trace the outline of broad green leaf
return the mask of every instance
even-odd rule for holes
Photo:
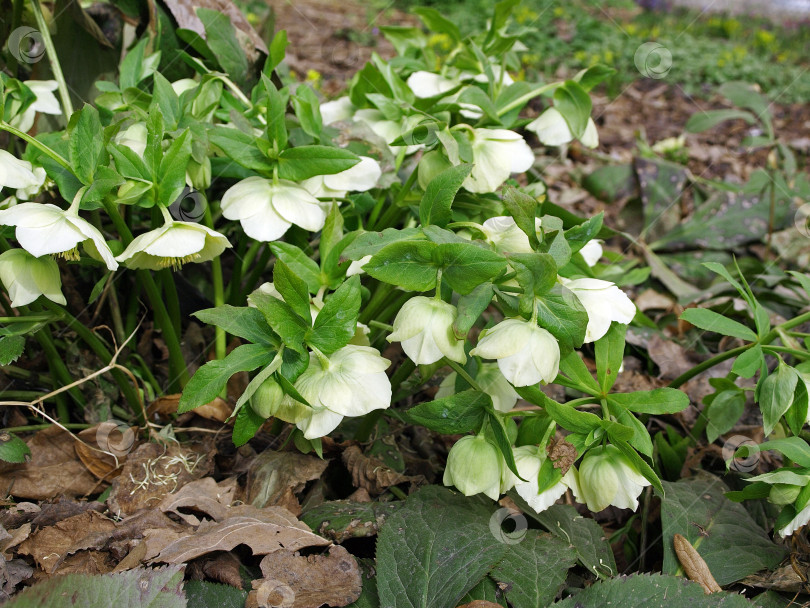
[[[489,414],[490,427],[495,443],[502,455],[507,466],[519,479],[523,480],[517,469],[512,448],[512,442],[509,436],[502,416],[491,411],[487,413]]]
[[[18,359],[23,353],[25,345],[25,337],[22,335],[8,335],[6,336],[0,336],[0,365],[9,365]]]
[[[264,67],[263,68],[263,72],[269,77],[274,69],[283,61],[285,54],[288,41],[286,30],[281,30],[276,32],[269,46],[269,54]]]
[[[437,255],[444,267],[442,277],[455,291],[463,295],[471,292],[480,284],[491,280],[501,273],[506,267],[507,263],[505,258],[499,253],[468,243],[446,243],[436,246]]]
[[[159,109],[169,130],[176,129],[181,114],[178,97],[168,80],[159,72],[156,72],[153,76],[153,84],[154,82],[152,103]]]
[[[283,299],[292,309],[298,316],[308,322],[311,320],[310,303],[310,297],[306,283],[299,277],[281,260],[277,260],[273,269],[273,284],[281,295]]]
[[[584,606],[620,606],[624,608],[729,608],[754,608],[757,604],[750,602],[742,595],[735,593],[718,592],[707,595],[700,584],[686,580],[681,576],[668,576],[657,574],[634,574],[598,582],[579,593],[562,601],[552,604],[551,608],[578,608]]]
[[[311,316],[307,310],[307,318],[299,316],[290,305],[270,294],[255,291],[250,297],[251,303],[257,307],[273,330],[279,335],[286,346],[297,351],[303,351],[303,345],[307,332],[311,327]]]
[[[766,436],[770,434],[781,418],[791,406],[796,385],[799,378],[798,373],[791,367],[780,361],[776,370],[761,381],[761,388],[759,394],[759,403],[763,418],[763,429]]]
[[[377,582],[380,605],[389,608],[455,608],[462,597],[481,580],[492,567],[502,559],[508,547],[493,536],[489,523],[494,509],[491,502],[476,497],[468,498],[442,487],[431,485],[422,488],[409,496],[404,505],[387,520],[378,537],[376,554],[377,564]]]
[[[197,8],[196,12],[205,27],[207,45],[216,57],[223,72],[227,73],[241,87],[246,88],[249,71],[247,57],[236,36],[235,27],[226,13],[205,8]]]
[[[408,291],[426,291],[436,286],[437,268],[434,264],[434,254],[438,246],[434,243],[426,241],[398,241],[387,245],[378,251],[363,268],[370,276],[384,282],[396,285]]]
[[[92,181],[99,163],[104,144],[101,124],[98,112],[92,105],[85,104],[83,108],[72,115],[68,128],[69,134],[68,146],[69,150],[69,160],[75,174],[84,185],[89,185]]]
[[[455,42],[460,42],[462,38],[461,33],[457,25],[445,17],[436,9],[425,7],[416,7],[412,12],[418,15],[428,29],[437,34],[446,34]]]
[[[0,460],[5,462],[14,463],[24,463],[31,456],[31,452],[27,444],[22,439],[11,433],[4,431],[0,431]]]
[[[548,293],[537,299],[538,321],[540,326],[549,331],[560,343],[563,348],[579,348],[583,343],[588,320],[587,313],[577,297],[567,288],[558,284]]]
[[[627,441],[641,453],[652,459],[653,457],[653,449],[652,440],[644,424],[628,410],[609,400],[608,401],[608,406],[611,414],[615,419],[615,423],[619,425],[606,428],[611,439],[617,438]],[[631,431],[629,434],[621,426]]]
[[[697,476],[680,480],[675,483],[663,482],[667,495],[662,499],[661,518],[663,529],[664,553],[663,572],[669,574],[683,574],[673,548],[673,536],[677,533],[683,535],[700,553],[719,585],[728,585],[760,570],[775,568],[785,556],[785,549],[772,541],[763,529],[759,527],[744,507],[727,499],[724,494],[728,489],[720,479],[707,473],[702,473]]]
[[[568,571],[577,563],[577,555],[575,550],[568,542],[549,534],[542,534],[535,530],[523,530],[524,537],[518,542],[512,541],[503,559],[489,575],[506,588],[506,597],[513,608],[533,608],[550,605],[565,581]],[[509,536],[518,534],[517,530]]]
[[[190,580],[185,583],[184,590],[189,607],[215,606],[218,608],[244,608],[248,592],[228,584],[221,584],[197,580]]]
[[[608,332],[594,343],[597,372],[597,380],[604,394],[609,392],[616,380],[624,357],[626,325],[613,322],[610,326]]]
[[[333,174],[347,170],[360,162],[358,156],[348,150],[333,147],[317,145],[307,145],[283,150],[279,155],[278,162],[278,177],[298,182],[315,176]]]
[[[546,396],[537,386],[532,387],[516,387],[515,389],[522,398],[536,405],[543,407],[548,415],[562,427],[574,432],[586,435],[596,428],[601,426],[599,417],[589,412],[580,411],[569,405],[559,403]]]
[[[557,283],[557,266],[550,254],[533,252],[535,253],[528,253],[508,254],[510,264],[516,273],[516,279],[524,291],[521,297],[521,313],[531,314],[535,300],[535,296],[542,296],[548,293]]]
[[[616,70],[607,66],[600,64],[596,64],[578,73],[574,78],[583,88],[585,91],[589,91],[606,79],[616,73]]]
[[[117,608],[186,608],[186,598],[183,592],[183,566],[172,565],[153,569],[138,567],[127,571],[102,575],[70,574],[54,577],[21,591],[5,604],[10,608],[59,608],[71,606],[80,606],[84,608],[109,608],[113,605]]]
[[[242,446],[252,439],[264,423],[266,419],[260,415],[251,407],[242,407],[237,413],[234,422],[232,437],[233,442],[236,447]]]
[[[719,124],[728,120],[741,119],[745,120],[749,125],[755,123],[755,117],[750,112],[742,110],[726,109],[721,110],[710,110],[698,112],[692,115],[687,122],[685,126],[686,131],[692,133],[697,133],[705,131]]]
[[[307,134],[315,138],[319,138],[323,127],[318,98],[310,86],[306,84],[300,84],[296,90],[296,94],[291,97],[291,101],[302,128]]]
[[[608,400],[616,403],[627,409],[637,413],[659,415],[677,413],[689,406],[689,397],[680,390],[666,387],[645,391],[638,391],[631,393],[618,393],[609,395]]]
[[[312,329],[308,334],[306,339],[309,344],[319,349],[325,354],[329,354],[346,345],[355,334],[361,301],[361,290],[359,276],[355,275],[341,285],[326,301],[323,307],[318,314]]]
[[[488,307],[492,300],[493,294],[493,285],[489,282],[485,282],[480,284],[468,294],[461,296],[458,301],[457,306],[458,313],[456,319],[453,324],[453,330],[456,337],[460,339],[464,339],[471,328],[480,316]]]
[[[174,139],[164,153],[160,161],[157,177],[158,191],[158,199],[160,203],[168,207],[173,203],[183,191],[186,186],[186,170],[191,154],[191,134],[189,130],[185,130],[178,138]]]
[[[366,232],[361,234],[344,250],[343,254],[347,259],[354,260],[358,260],[367,255],[374,255],[386,246],[399,241],[416,240],[424,240],[424,234],[420,228],[410,228],[400,229],[388,228],[381,232]]]
[[[566,505],[554,505],[539,514],[534,512],[515,491],[510,491],[509,496],[513,499],[523,512],[540,523],[551,533],[567,543],[576,553],[577,558],[588,571],[600,578],[607,578],[615,576],[618,572],[614,556],[605,533],[599,524],[593,519],[584,517],[578,513],[574,507]]]
[[[220,327],[230,334],[242,338],[251,342],[271,346],[276,345],[277,340],[262,314],[258,309],[251,307],[236,307],[229,305],[224,305],[219,307],[201,310],[192,314],[202,322]]]
[[[787,437],[789,438],[776,439],[768,441],[759,445],[757,451],[764,451],[773,450],[782,454],[800,466],[810,468],[810,445],[803,439],[799,437]],[[744,450],[749,450],[749,454],[754,451],[754,446],[751,445],[741,446],[738,454]]]
[[[288,89],[284,88],[280,91],[266,74],[261,74],[261,81],[268,98],[267,102],[266,121],[267,124],[265,128],[267,139],[275,150],[284,150],[288,142],[288,133],[286,125],[286,110],[288,102]]]
[[[763,361],[763,352],[761,346],[756,344],[742,353],[736,358],[732,367],[733,372],[744,378],[752,378],[760,368]]]
[[[491,407],[492,401],[488,394],[472,389],[448,397],[418,404],[406,411],[406,416],[413,422],[436,432],[444,434],[459,434],[478,429],[481,425],[486,414],[486,408]]]
[[[592,107],[591,97],[579,83],[570,80],[554,90],[554,106],[562,115],[566,121],[574,137],[578,139],[582,137],[585,131]]]
[[[380,528],[391,515],[404,505],[402,501],[384,502],[356,502],[349,500],[329,500],[309,509],[301,517],[301,521],[307,524],[310,528],[331,541],[341,543],[350,538],[363,538],[376,536]]]
[[[597,236],[602,229],[604,212],[601,212],[584,222],[565,231],[564,235],[570,247],[572,254],[581,250],[586,244]]]
[[[503,193],[503,203],[505,208],[513,218],[517,226],[526,234],[533,249],[537,249],[538,243],[536,224],[536,212],[538,201],[534,197],[522,192],[507,184],[504,188]]]
[[[183,413],[210,402],[217,397],[225,387],[229,378],[234,374],[241,371],[251,371],[261,366],[269,364],[275,355],[274,351],[262,344],[246,344],[237,347],[223,359],[210,361],[198,369],[184,389],[178,405],[178,413]]]
[[[307,284],[310,293],[317,293],[321,285],[321,281],[320,270],[317,264],[299,248],[292,244],[280,241],[276,241],[269,244],[270,249],[277,258],[281,260],[300,278]]]
[[[701,329],[749,341],[757,341],[757,335],[750,329],[744,325],[711,310],[702,308],[689,308],[684,311],[680,318],[692,324]]]
[[[430,181],[421,200],[419,212],[420,220],[423,225],[435,225],[443,227],[449,223],[452,217],[451,208],[453,201],[464,180],[469,176],[472,166],[467,163],[450,168],[440,173]]]
[[[257,138],[253,135],[249,135],[236,129],[220,126],[214,126],[208,130],[208,136],[210,143],[219,148],[232,160],[245,168],[260,172],[271,172],[274,166],[261,151],[257,145]]]
[[[745,396],[743,392],[739,390],[724,390],[715,396],[708,407],[708,417],[709,421],[706,428],[706,433],[708,441],[712,443],[721,435],[731,430],[738,421],[744,410],[745,406]]]
[[[792,433],[796,436],[800,435],[802,429],[806,423],[808,408],[808,391],[807,386],[803,380],[796,384],[792,405],[785,414],[785,420]]]

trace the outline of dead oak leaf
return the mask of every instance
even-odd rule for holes
[[[386,466],[382,461],[364,455],[358,446],[354,445],[345,449],[342,455],[342,460],[352,476],[352,481],[355,487],[364,488],[371,494],[380,494],[389,487],[406,482],[425,482],[424,478],[420,476],[406,476]]]
[[[173,513],[190,525],[197,526],[202,522],[194,513],[187,513],[188,510],[207,515],[215,521],[220,521],[228,517],[229,505],[234,501],[237,488],[236,481],[232,479],[224,480],[218,484],[212,477],[205,478],[190,482],[177,491],[165,496],[158,506],[159,510],[165,513]]]
[[[303,490],[307,482],[320,478],[330,461],[307,455],[291,452],[279,452],[268,450],[258,455],[248,471],[247,492],[246,502],[259,508],[267,506],[282,506],[298,517],[301,513],[301,508],[295,494]]]

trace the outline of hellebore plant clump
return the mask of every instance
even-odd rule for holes
[[[425,23],[453,39],[453,51],[437,57],[420,28],[383,27],[399,55],[387,63],[375,55],[355,76],[345,97],[323,103],[309,86],[292,83],[280,68],[287,38],[278,32],[254,88],[243,91],[215,66],[185,54],[196,78],[170,82],[158,71],[159,53],[148,54],[145,38],[128,51],[117,85],[100,81],[97,101],[65,116],[66,130],[28,135],[36,112],[61,115],[55,82],[19,81],[0,73],[1,129],[13,135],[13,154],[0,150],[0,183],[7,197],[0,205],[0,278],[12,304],[2,338],[21,355],[24,335],[35,331],[41,344],[53,342],[46,324],[65,321],[106,364],[112,356],[107,344],[67,313],[60,275],[67,272],[95,285],[87,305],[103,295],[113,309],[113,333],[120,344],[138,327],[138,296],[148,301],[169,353],[169,376],[159,381],[136,354],[129,362],[140,385],[116,375],[121,393],[137,416],[141,400],[182,388],[178,412],[186,412],[217,399],[235,372],[250,372],[253,377],[234,405],[233,442],[246,444],[271,416],[296,426],[292,436],[299,449],[321,453],[322,439],[349,418],[363,417],[354,435],[362,441],[382,415],[449,435],[461,435],[449,452],[443,480],[468,496],[481,493],[494,499],[513,489],[536,512],[547,509],[568,490],[593,512],[611,506],[634,510],[646,485],[664,492],[653,466],[653,443],[645,424],[647,415],[679,413],[689,398],[675,387],[628,393],[611,393],[623,360],[626,328],[637,317],[635,304],[605,274],[602,215],[578,221],[548,201],[527,137],[551,147],[577,140],[589,148],[599,144],[588,92],[612,72],[597,65],[566,81],[540,85],[512,79],[521,47],[507,20],[511,3],[500,3],[487,32],[465,39],[432,11],[422,11]],[[178,272],[210,296],[215,306],[193,313],[199,321],[216,326],[216,356],[189,378],[180,345],[181,308],[172,271]],[[779,531],[789,535],[810,517],[807,487],[779,495],[791,517]],[[401,407],[435,378],[442,383],[434,400]],[[540,387],[554,382],[579,397],[563,404],[551,398]],[[579,354],[583,346],[596,355],[595,378]],[[67,420],[69,413],[65,399],[57,403],[59,419]],[[533,119],[527,106],[531,100],[545,108]],[[561,459],[550,446],[567,445],[569,457]],[[67,383],[62,367],[49,356],[55,374]],[[226,335],[241,341],[227,352]]]

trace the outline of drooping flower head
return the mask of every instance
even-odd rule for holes
[[[501,482],[503,459],[497,448],[482,435],[468,435],[460,439],[454,444],[449,453],[442,483],[446,486],[453,485],[466,496],[482,493],[496,501],[501,492]]]
[[[586,504],[591,511],[598,512],[611,505],[620,508],[628,508],[634,510],[638,508],[638,498],[643,488],[651,484],[618,448],[612,445],[596,447],[587,453],[580,464],[578,475],[578,485],[572,488],[578,501]]]
[[[544,111],[537,119],[526,125],[526,129],[535,133],[542,143],[547,146],[558,146],[568,143],[574,139],[573,135],[567,122],[561,113],[555,108],[551,107]],[[582,144],[589,148],[596,148],[598,144],[598,133],[593,119],[589,118],[583,135],[581,139]]]
[[[394,320],[394,330],[387,338],[388,342],[398,341],[409,358],[416,364],[431,364],[444,357],[460,363],[465,363],[464,342],[456,337],[452,327],[458,313],[453,305],[439,300],[422,296],[415,296],[404,304]]]
[[[536,446],[521,446],[513,450],[516,466],[521,477],[527,481],[522,481],[512,473],[512,480],[514,487],[517,492],[535,512],[540,513],[551,506],[570,488],[576,488],[576,470],[572,467],[565,473],[557,483],[541,492],[539,485],[539,475],[542,465],[548,458],[543,449]]]
[[[534,164],[534,153],[519,133],[504,129],[472,129],[473,134],[471,143],[473,159],[471,172],[462,185],[466,190],[475,193],[488,193],[495,192],[511,174],[527,171]]]
[[[13,249],[0,254],[0,279],[11,297],[11,306],[16,307],[23,306],[35,301],[41,294],[54,302],[65,305],[66,301],[61,291],[61,280],[57,262],[49,256],[35,257],[23,249]]]
[[[634,318],[637,308],[624,292],[611,282],[592,278],[568,279],[560,277],[560,282],[574,294],[585,309],[589,319],[586,330],[585,343],[596,341],[605,335],[613,321],[624,324],[630,323]]]

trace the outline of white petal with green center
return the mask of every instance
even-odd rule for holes
[[[388,342],[399,341],[405,353],[417,364],[431,364],[445,357],[460,363],[465,362],[464,341],[455,337],[452,327],[457,315],[457,309],[449,303],[423,296],[415,296],[403,305],[396,317],[393,326],[394,330],[387,338]]]
[[[17,307],[26,305],[34,301],[41,295],[57,303],[66,304],[66,300],[61,292],[61,280],[57,263],[50,256],[36,258],[23,249],[13,249],[0,254],[0,280],[6,288],[11,299],[11,306]]]
[[[279,185],[272,185],[271,200],[272,206],[278,215],[288,222],[310,231],[317,231],[323,228],[325,222],[326,214],[316,198],[311,195],[308,191],[295,183],[285,180],[280,180]]]

